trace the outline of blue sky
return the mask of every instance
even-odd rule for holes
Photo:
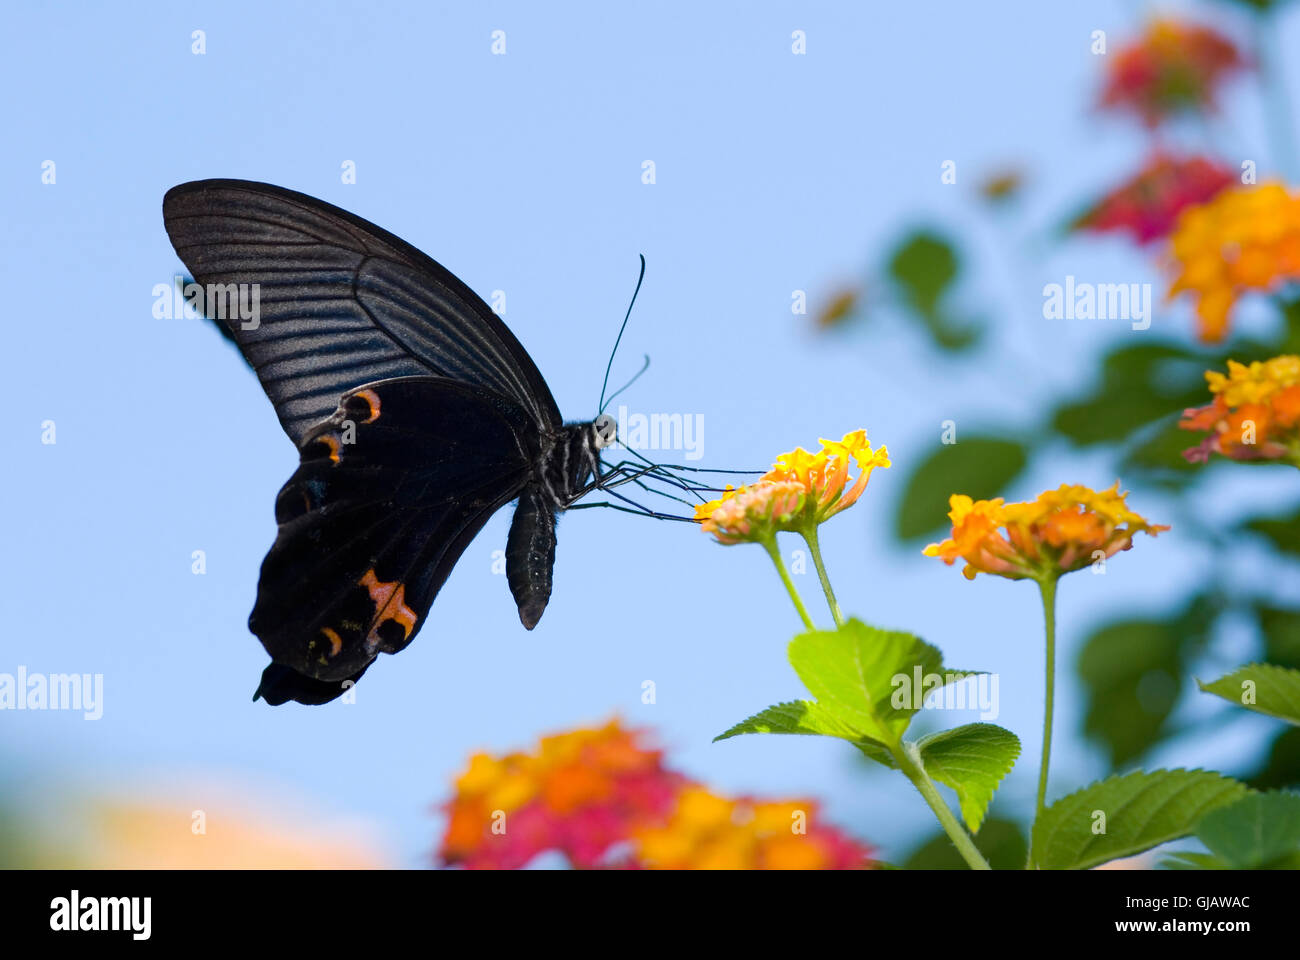
[[[420,864],[441,826],[430,812],[471,750],[523,748],[543,733],[619,715],[655,730],[675,766],[725,791],[819,796],[835,819],[896,857],[933,827],[929,813],[899,777],[863,772],[845,745],[802,738],[710,738],[759,708],[803,693],[783,653],[798,623],[759,549],[720,547],[689,528],[594,510],[562,518],[554,597],[539,628],[525,633],[490,552],[503,546],[510,511],[501,511],[466,552],[413,646],[369,671],[353,706],[272,709],[249,700],[267,658],[246,627],[261,559],[274,536],[273,499],[297,458],[240,358],[201,322],[153,319],[151,290],[181,270],[162,227],[161,196],[173,184],[215,176],[262,180],[311,193],[382,225],[435,257],[482,295],[506,291],[506,320],[538,363],[568,419],[593,417],[606,359],[644,253],[649,269],[613,380],[649,353],[654,365],[624,398],[630,410],[703,415],[707,465],[764,466],[777,452],[864,425],[897,465],[876,473],[862,502],[825,529],[827,557],[845,608],[874,623],[913,630],[945,650],[947,662],[1001,675],[1001,717],[1036,758],[1041,691],[1040,609],[1029,585],[965,580],[888,535],[905,474],[953,418],[959,431],[994,422],[1034,423],[1045,399],[1092,379],[1094,351],[1132,333],[1124,321],[1044,321],[1040,287],[1065,277],[1160,284],[1156,265],[1117,241],[1052,244],[1013,273],[1003,237],[972,196],[979,176],[1011,162],[1032,172],[1024,246],[1139,163],[1141,132],[1091,111],[1100,66],[1087,47],[1093,29],[1121,39],[1142,21],[1138,3],[866,4],[195,4],[17,6],[0,43],[0,79],[11,92],[0,172],[7,226],[0,239],[8,280],[4,489],[7,517],[0,669],[105,674],[104,719],[57,713],[0,715],[11,802],[42,808],[72,787],[171,793],[181,805],[202,805],[186,783],[222,781],[300,797],[316,811],[370,822],[397,864]],[[862,330],[820,339],[789,307],[793,289],[823,298],[916,224],[937,224],[968,237],[961,300],[985,311],[994,329],[983,365],[944,361],[888,309]],[[1107,577],[1070,577],[1061,589],[1063,676],[1088,626],[1122,611],[1168,611],[1208,569],[1207,556],[1174,533],[1116,558]],[[1104,773],[1104,759],[1079,739],[1081,698],[1069,683],[1060,698],[1053,794]],[[1229,511],[1289,502],[1286,482],[1256,471],[1198,487],[1198,502]],[[1059,450],[1006,491],[1019,499],[1064,481],[1109,485],[1105,461]],[[1235,144],[1270,170],[1256,91],[1242,82],[1226,100]],[[1259,724],[1247,717],[1222,742],[1175,745],[1155,758],[1164,764],[1227,765]],[[1035,763],[1020,764],[998,801],[1023,811],[1032,798]],[[1187,335],[1190,320],[1180,308],[1159,313],[1153,330]],[[1235,29],[1224,6],[1180,6]],[[1161,520],[1162,498],[1144,492],[1132,505]],[[506,31],[507,55],[491,55],[491,31]],[[957,162],[958,184],[940,184],[942,161]],[[807,55],[791,55],[794,29],[807,32]],[[42,421],[56,421],[57,444],[40,444]],[[1216,650],[1229,667],[1238,654],[1229,635]],[[190,573],[194,549],[206,551],[207,575]],[[800,585],[825,623],[811,574]],[[656,681],[657,703],[640,703],[643,680]],[[193,30],[206,31],[206,54],[191,53]],[[1290,15],[1282,39],[1294,47],[1300,23]],[[44,160],[56,161],[56,184],[40,182]],[[656,162],[656,184],[640,182],[644,160]],[[357,183],[340,182],[343,162],[356,163]]]

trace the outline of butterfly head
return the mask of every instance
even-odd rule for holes
[[[617,422],[610,414],[601,413],[591,424],[593,444],[596,450],[601,450],[615,443],[617,439]]]

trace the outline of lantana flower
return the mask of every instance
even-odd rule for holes
[[[1139,245],[1167,237],[1181,212],[1188,207],[1206,202],[1236,179],[1233,171],[1204,157],[1196,156],[1181,158],[1157,152],[1137,174],[1106,195],[1072,224],[1072,229],[1093,232],[1128,232]]]
[[[723,543],[760,542],[783,530],[798,530],[817,525],[856,503],[867,485],[871,472],[877,467],[890,467],[887,447],[873,449],[867,441],[866,431],[861,429],[845,435],[841,441],[820,440],[821,448],[816,454],[799,448],[779,456],[771,470],[754,483],[725,491],[721,498],[696,506],[694,518],[702,522],[702,528]],[[850,470],[856,470],[857,475],[850,484]]]
[[[1185,429],[1209,432],[1202,442],[1183,454],[1190,462],[1207,462],[1212,452],[1237,460],[1287,460],[1300,466],[1300,356],[1282,355],[1265,361],[1244,364],[1229,360],[1227,373],[1207,371],[1206,376],[1214,401],[1204,407],[1187,409],[1179,426]]]
[[[446,808],[448,822],[439,853],[442,862],[473,868],[519,869],[544,851],[559,851],[576,867],[596,867],[615,845],[628,841],[637,826],[661,821],[669,816],[685,778],[664,768],[661,752],[644,746],[643,735],[612,722],[601,728],[577,730],[542,739],[534,751],[496,757],[483,752],[470,757],[468,769],[456,780],[456,794]]]
[[[729,799],[697,786],[683,790],[667,823],[639,831],[634,840],[634,858],[639,864],[654,869],[852,869],[870,866],[871,848],[822,823],[817,804],[808,800],[762,801],[747,797]]]
[[[980,572],[1015,580],[1031,579],[1037,583],[1043,604],[1045,635],[1045,688],[1042,760],[1039,775],[1035,823],[1045,811],[1052,735],[1055,671],[1055,601],[1058,580],[1063,574],[1083,568],[1131,547],[1134,534],[1140,531],[1153,536],[1170,527],[1151,524],[1127,507],[1125,493],[1120,493],[1118,482],[1100,493],[1084,486],[1064,484],[1057,489],[1043,492],[1035,501],[1007,504],[1001,498],[976,501],[965,495],[951,496],[952,538],[926,547],[924,553],[952,565],[959,559],[965,561],[963,576],[973,580]]]
[[[951,565],[960,559],[966,562],[962,574],[969,580],[981,572],[1011,579],[1050,580],[1131,547],[1134,534],[1140,531],[1152,535],[1170,528],[1152,524],[1126,507],[1126,493],[1120,493],[1116,484],[1100,493],[1084,486],[1063,484],[1060,488],[1042,493],[1034,502],[1005,504],[1002,498],[976,501],[962,494],[950,497],[952,538],[926,547],[924,553]]]
[[[1135,112],[1146,125],[1153,127],[1166,118],[1182,112],[1207,110],[1214,106],[1218,89],[1229,75],[1245,66],[1245,60],[1230,39],[1209,27],[1167,19],[1155,19],[1136,41],[1114,52],[1106,58],[1107,74],[1101,101],[1103,107]]]
[[[813,802],[724,798],[664,766],[661,751],[646,747],[643,734],[612,722],[600,728],[580,729],[542,739],[535,750],[498,756],[476,753],[456,783],[456,794],[447,806],[448,824],[439,852],[441,862],[472,868],[519,869],[543,852],[559,852],[575,867],[663,868],[826,869],[869,867],[871,849],[823,822]]]
[[[754,483],[737,488],[727,488],[720,498],[696,506],[695,519],[724,546],[750,541],[764,546],[806,627],[813,629],[812,621],[784,565],[776,545],[776,533],[783,531],[798,532],[807,543],[836,625],[844,622],[822,560],[817,531],[819,525],[858,501],[874,468],[891,466],[886,446],[874,450],[867,440],[866,431],[861,429],[846,434],[841,441],[821,440],[821,449],[813,454],[801,448],[780,455],[771,470]]]
[[[1253,186],[1239,186],[1221,191],[1208,203],[1188,208],[1180,217],[1171,238],[1171,250],[1178,274],[1168,293],[1171,298],[1187,290],[1195,296],[1202,341],[1218,342],[1225,336],[1234,304],[1248,290],[1272,291],[1286,282],[1300,278],[1300,197],[1290,193],[1281,183],[1271,182]]]

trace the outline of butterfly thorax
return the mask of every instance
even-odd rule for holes
[[[586,488],[590,479],[597,469],[599,450],[593,422],[565,424],[551,439],[551,443],[542,450],[538,462],[538,481],[549,497],[555,510],[563,510],[573,503]]]

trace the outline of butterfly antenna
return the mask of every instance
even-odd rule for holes
[[[629,320],[631,312],[643,281],[646,267],[645,255],[640,255],[640,271],[635,290],[621,326],[608,362],[603,381],[599,408],[597,413],[603,413],[606,405],[605,395],[612,366],[616,353]]]
[[[598,412],[603,413],[605,408],[610,404],[622,393],[630,387],[647,371],[650,365],[650,356],[646,353],[643,364],[639,371],[633,376],[622,386],[606,399]]]

